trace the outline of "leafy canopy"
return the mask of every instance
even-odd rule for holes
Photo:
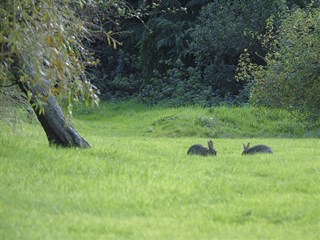
[[[94,4],[94,1],[88,1],[83,0],[75,1],[68,0],[62,1],[58,1],[44,0],[40,1],[34,0],[3,0],[0,7],[0,85],[4,85],[21,83],[27,86],[29,99],[32,99],[39,108],[46,99],[35,94],[32,90],[39,85],[44,85],[55,95],[71,110],[71,101],[88,100],[97,103],[98,100],[97,93],[86,77],[85,72],[85,67],[89,64],[94,63],[89,54],[82,45],[82,41],[90,38],[84,22],[77,15],[85,4]]]

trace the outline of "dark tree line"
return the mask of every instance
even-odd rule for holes
[[[127,1],[128,6],[139,13],[139,17],[125,18],[119,18],[108,25],[109,29],[121,28],[119,34],[116,38],[123,43],[122,48],[115,50],[106,46],[100,41],[96,41],[92,47],[98,52],[101,59],[101,63],[94,73],[94,83],[101,89],[101,99],[120,99],[134,97],[148,104],[179,105],[197,104],[207,106],[217,105],[222,102],[233,104],[240,104],[248,101],[252,82],[238,81],[236,77],[239,60],[245,49],[250,53],[254,63],[262,65],[267,64],[264,58],[269,50],[262,44],[261,37],[266,31],[267,21],[271,16],[275,16],[275,25],[279,24],[288,10],[296,8],[304,9],[313,1],[293,0],[258,0],[250,1],[216,0],[212,1],[204,0],[199,1],[191,0],[167,0],[165,1]]]

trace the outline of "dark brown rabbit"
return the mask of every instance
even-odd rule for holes
[[[213,142],[214,141],[210,140],[208,142],[208,148],[207,148],[200,144],[196,144],[191,146],[188,150],[187,154],[190,155],[199,155],[206,156],[210,155],[215,156],[217,155],[217,151],[216,151],[213,146]]]
[[[243,144],[244,148],[244,152],[243,150],[242,155],[250,154],[265,153],[273,153],[272,149],[271,148],[271,147],[264,145],[257,145],[250,148],[250,143],[246,144],[248,145]]]

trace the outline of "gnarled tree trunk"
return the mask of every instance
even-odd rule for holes
[[[74,147],[89,148],[90,144],[77,132],[71,122],[65,118],[64,114],[58,102],[47,86],[46,80],[42,80],[42,84],[38,84],[32,89],[26,84],[20,82],[19,85],[20,89],[27,95],[27,92],[30,91],[33,93],[33,96],[40,96],[45,103],[40,107],[43,107],[44,113],[40,111],[35,106],[35,100],[31,98],[30,102],[37,117],[46,133],[50,145],[54,145],[66,147]]]

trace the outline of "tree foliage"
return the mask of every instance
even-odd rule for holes
[[[101,67],[96,69],[94,81],[101,88],[102,96],[106,99],[120,99],[124,97],[134,96],[145,102],[156,102],[160,95],[155,89],[161,89],[160,85],[171,83],[169,81],[161,81],[177,69],[172,69],[176,61],[182,62],[186,69],[193,64],[193,57],[189,53],[188,45],[191,40],[189,29],[193,26],[195,20],[201,7],[206,4],[209,0],[197,1],[188,1],[184,0],[178,1],[160,1],[128,1],[128,5],[132,7],[133,10],[130,18],[126,17],[120,22],[121,30],[121,34],[119,38],[123,43],[120,51],[115,51],[109,47],[101,49],[99,41],[96,41],[93,47],[98,50],[101,57]],[[157,87],[149,87],[157,81]],[[187,5],[191,7],[186,10]],[[175,87],[173,85],[168,88]]]
[[[89,54],[83,47],[82,40],[88,37],[84,24],[76,15],[75,10],[80,8],[79,4],[85,1],[52,1],[46,0],[42,1],[28,0],[3,0],[0,9],[0,56],[1,60],[0,65],[0,81],[1,85],[19,83],[25,86],[29,100],[33,99],[33,104],[41,111],[41,106],[46,100],[46,94],[42,96],[34,90],[37,86],[43,87],[44,86],[59,99],[70,109],[72,101],[78,101],[82,99],[97,101],[97,96],[84,71],[86,66],[89,62]]]
[[[145,102],[159,103],[169,98],[172,105],[181,105],[181,99],[185,99],[184,105],[191,104],[196,101],[194,87],[200,87],[197,91],[202,93],[201,103],[206,99],[205,105],[214,105],[222,101],[226,101],[230,103],[239,103],[247,101],[249,94],[247,85],[242,82],[236,81],[235,75],[239,57],[245,48],[251,53],[257,53],[252,61],[260,64],[264,62],[263,57],[268,50],[255,37],[264,31],[267,19],[273,14],[284,11],[290,5],[284,0],[277,0],[233,1],[229,0],[201,1],[168,1],[153,1],[153,7],[148,7],[144,1],[129,1],[139,13],[139,17],[122,19],[121,24],[123,33],[120,37],[124,44],[120,52],[114,52],[110,48],[104,51],[102,61],[104,67],[99,70],[95,82],[102,87],[103,96],[108,99],[134,96]],[[180,98],[175,90],[177,82],[185,90],[184,97],[189,93],[189,97]],[[198,75],[182,74],[176,74],[178,70],[185,73],[194,71]],[[289,3],[294,4],[294,0]]]
[[[98,101],[97,93],[89,79],[101,90],[103,99],[120,99],[128,97],[136,97],[144,102],[157,104],[176,105],[196,104],[210,106],[224,102],[240,104],[247,101],[249,97],[253,103],[282,107],[306,113],[310,119],[316,119],[319,103],[316,93],[319,73],[319,34],[318,1],[306,0],[262,0],[244,1],[222,0],[184,0],[122,1],[118,0],[102,1],[55,1],[17,0],[13,1],[5,0],[0,8],[0,45],[1,49],[0,84],[9,85],[19,82],[27,86],[27,95],[37,107],[47,100],[46,94],[37,94],[35,90],[44,86],[71,110],[72,101],[87,100]],[[237,67],[241,68],[237,76]],[[311,3],[313,7],[305,7]]]
[[[229,96],[237,97],[243,87],[243,83],[236,81],[235,77],[236,67],[238,63],[239,57],[245,47],[252,52],[257,52],[262,56],[265,51],[253,36],[262,32],[265,26],[265,20],[273,13],[283,11],[285,6],[283,1],[275,0],[234,1],[226,0],[216,0],[204,7],[201,12],[197,26],[193,30],[192,35],[193,39],[191,49],[195,56],[196,66],[202,70],[204,83],[211,87],[214,93],[223,99]],[[258,57],[255,61],[261,61]]]
[[[274,22],[275,16],[271,17],[268,21],[268,26],[265,34],[261,36],[261,43],[268,49],[268,53],[265,57],[265,65],[261,65],[255,64],[250,61],[250,54],[247,52],[243,54],[240,63],[239,79],[245,79],[252,82],[251,101],[256,104],[261,104],[274,107],[281,107],[291,111],[297,111],[301,112],[314,124],[319,125],[320,113],[320,31],[320,8],[316,5],[312,5],[306,9],[295,8],[293,11],[289,11],[283,16],[279,27],[275,28]]]
[[[32,0],[4,0],[0,8],[0,55],[1,59],[0,68],[0,86],[9,86],[18,85],[21,92],[25,94],[46,134],[50,145],[57,145],[67,147],[90,147],[89,143],[76,131],[69,118],[66,118],[60,106],[62,104],[67,108],[67,114],[71,113],[72,102],[82,100],[97,103],[98,99],[96,92],[85,73],[86,66],[95,62],[83,46],[83,40],[89,40],[88,27],[94,30],[100,29],[94,23],[80,20],[80,14],[85,4],[95,4],[95,1],[56,1],[46,0],[42,1]],[[108,42],[116,47],[116,41],[107,34]],[[6,99],[1,97],[2,101]]]

